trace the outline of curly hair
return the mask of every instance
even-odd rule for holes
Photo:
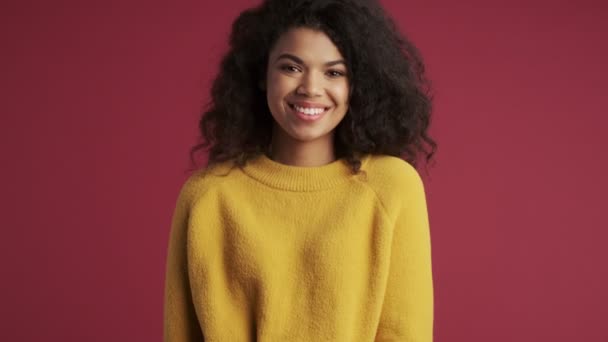
[[[205,106],[199,124],[202,141],[190,149],[190,155],[193,162],[195,153],[204,149],[208,151],[208,165],[233,159],[241,167],[249,160],[267,151],[271,143],[273,119],[268,107],[264,90],[260,85],[264,82],[269,54],[279,37],[290,29],[304,27],[320,31],[326,34],[345,58],[350,86],[349,109],[342,121],[337,125],[334,137],[335,156],[346,159],[355,174],[359,172],[362,156],[366,154],[382,154],[400,157],[416,167],[420,155],[428,164],[436,150],[436,143],[427,133],[431,117],[432,97],[422,58],[417,48],[399,30],[377,1],[373,0],[266,0],[260,6],[246,10],[234,21],[229,40],[229,50],[222,60],[219,72],[212,85],[210,102]]]

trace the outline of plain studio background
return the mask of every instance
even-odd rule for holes
[[[0,76],[2,183],[0,341],[160,341],[162,336],[162,304],[166,250],[173,207],[188,166],[188,149],[196,141],[199,111],[225,45],[231,22],[240,11],[258,1],[84,1],[6,1],[0,5]],[[436,342],[577,341],[608,341],[605,319],[608,315],[607,183],[608,155],[606,96],[608,69],[608,3],[601,1],[385,1],[386,8],[423,51],[435,87],[436,101],[433,132],[440,145],[436,166],[426,178],[432,238],[436,309],[435,332]]]

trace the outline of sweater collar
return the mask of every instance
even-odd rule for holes
[[[326,189],[347,181],[354,177],[352,173],[350,165],[343,159],[338,159],[326,165],[311,167],[294,166],[280,163],[273,160],[263,154],[250,161],[243,167],[243,172],[252,178],[268,186],[279,189],[301,192],[316,191]],[[362,170],[368,158],[367,156],[362,159]]]

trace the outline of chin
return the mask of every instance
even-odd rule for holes
[[[322,134],[316,133],[317,134],[310,132],[312,133],[301,133],[296,135],[292,135],[292,138],[302,142],[310,142],[314,141],[327,140],[331,138],[333,134],[329,133]]]

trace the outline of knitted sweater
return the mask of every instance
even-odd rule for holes
[[[241,168],[225,163],[194,173],[182,186],[173,217],[167,259],[164,313],[164,338],[165,342],[190,341],[392,341],[431,342],[433,335],[433,288],[430,238],[425,194],[422,181],[414,168],[400,158],[368,155],[362,161],[363,174],[353,175],[348,164],[341,160],[317,167],[286,166],[262,155]]]

